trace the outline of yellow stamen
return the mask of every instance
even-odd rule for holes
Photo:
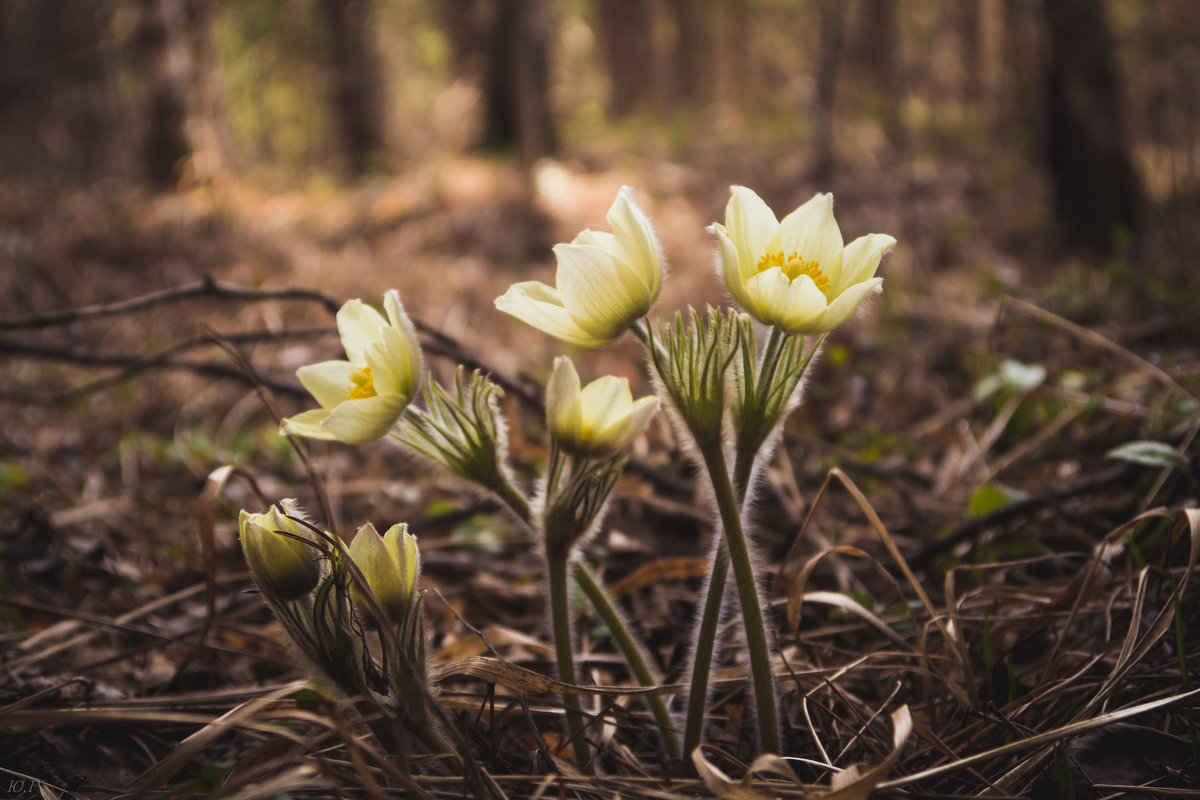
[[[352,384],[349,388],[349,399],[362,399],[372,397],[377,395],[373,380],[371,373],[370,367],[364,367],[351,375]]]
[[[778,266],[791,283],[802,274],[810,277],[821,292],[827,294],[831,286],[829,278],[824,273],[816,260],[805,261],[797,252],[785,257],[782,251],[764,254],[757,264],[757,272],[760,273]]]

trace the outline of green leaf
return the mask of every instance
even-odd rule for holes
[[[1186,469],[1186,463],[1180,454],[1171,446],[1165,443],[1147,440],[1140,440],[1127,443],[1111,450],[1107,454],[1107,458],[1146,466],[1166,468],[1175,468]]]
[[[1025,494],[1016,490],[992,484],[986,484],[977,488],[969,498],[967,511],[969,518],[979,518],[1025,498]]]

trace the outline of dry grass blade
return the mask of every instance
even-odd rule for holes
[[[563,693],[577,695],[640,695],[662,693],[675,690],[679,687],[665,686],[639,688],[607,686],[586,687],[557,680],[521,666],[495,658],[479,656],[474,656],[434,668],[435,677],[440,681],[452,676],[470,676],[503,686],[514,691],[530,694],[542,694]]]
[[[1200,688],[1185,693],[1165,698],[1074,723],[1049,731],[909,775],[879,784],[880,789],[896,788],[950,773],[984,762],[1009,756],[1048,745],[1093,729],[1173,705],[1186,703],[1200,697]],[[1015,769],[996,783],[1002,788],[1011,781],[1009,777],[1015,774]]]
[[[811,787],[801,784],[785,760],[768,754],[755,761],[742,781],[736,782],[723,771],[709,762],[704,753],[705,745],[692,752],[692,762],[707,788],[722,800],[759,800],[793,794],[803,797],[818,797],[822,800],[865,800],[880,786],[882,781],[895,767],[913,728],[913,722],[908,706],[904,705],[892,712],[893,734],[892,748],[879,764],[861,773],[854,769],[834,773],[831,792],[814,792]],[[791,785],[774,781],[757,787],[752,780],[755,773],[768,771],[786,777]]]
[[[142,774],[134,783],[130,793],[134,796],[140,796],[160,788],[176,774],[195,759],[209,744],[229,730],[241,725],[267,707],[294,692],[297,687],[294,683],[242,704],[208,723],[200,730],[183,740],[171,754]]]

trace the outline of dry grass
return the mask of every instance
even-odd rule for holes
[[[294,655],[249,583],[235,540],[234,512],[285,496],[314,497],[305,467],[276,444],[272,418],[237,366],[204,336],[204,324],[225,334],[289,414],[306,402],[290,374],[296,365],[334,353],[329,305],[396,285],[419,320],[436,370],[470,359],[506,381],[515,463],[525,472],[542,457],[536,386],[521,371],[544,372],[557,345],[486,310],[511,279],[550,271],[547,245],[598,221],[624,175],[557,175],[560,204],[532,214],[509,175],[469,162],[451,177],[427,174],[387,190],[311,200],[222,192],[167,200],[126,199],[104,212],[81,198],[58,239],[45,216],[20,227],[32,242],[28,278],[3,301],[6,423],[0,434],[5,641],[0,699],[0,766],[31,795],[272,797],[289,796],[726,797],[1092,797],[1196,794],[1196,563],[1200,548],[1196,479],[1196,340],[1178,323],[1180,311],[1133,292],[1086,327],[1069,322],[1070,268],[1053,284],[1003,268],[1011,259],[994,240],[955,245],[964,263],[996,265],[1007,285],[984,290],[977,269],[950,269],[926,258],[939,238],[890,215],[898,187],[838,194],[852,236],[859,218],[914,239],[889,265],[886,299],[827,348],[755,511],[762,556],[771,576],[787,759],[752,762],[744,666],[736,624],[730,624],[710,717],[709,743],[695,764],[665,764],[650,716],[609,641],[585,614],[581,647],[592,685],[581,687],[600,776],[578,776],[561,749],[562,713],[548,650],[536,547],[489,504],[420,471],[386,448],[312,448],[334,528],[406,520],[420,534],[445,717],[473,768],[461,779],[419,752],[383,754],[348,702],[302,684]],[[588,551],[668,678],[662,693],[677,692],[686,670],[686,637],[697,600],[705,529],[691,475],[666,427],[654,430],[622,483],[608,532]],[[664,312],[687,298],[720,299],[692,223],[718,215],[722,201],[651,180],[647,200],[675,262]],[[107,303],[191,283],[203,272],[217,278],[176,301],[37,322],[31,312]],[[1136,438],[1166,441],[1182,456],[1182,467],[1160,469],[1104,459],[1109,449]],[[971,390],[1009,358],[1046,368],[1045,382],[975,398]],[[588,359],[588,370],[639,374],[620,346]],[[247,287],[311,286],[313,295],[284,298]],[[1006,493],[1013,502],[987,504],[984,485]],[[31,279],[36,269],[57,265],[53,278]]]

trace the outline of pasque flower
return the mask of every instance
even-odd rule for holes
[[[373,525],[369,523],[359,529],[349,548],[349,555],[362,572],[368,586],[382,607],[398,622],[412,601],[415,592],[420,560],[415,537],[409,533],[405,524],[394,525],[381,537]],[[371,619],[367,607],[356,587],[351,585],[351,594],[365,619]]]
[[[296,375],[321,406],[284,420],[282,429],[290,434],[355,444],[374,440],[386,435],[416,393],[420,381],[421,355],[415,329],[403,309],[396,291],[391,289],[383,297],[387,318],[360,300],[347,301],[337,313],[337,326],[348,360],[327,361],[299,368]]]
[[[761,323],[777,327],[788,333],[815,334],[828,332],[850,317],[866,297],[880,290],[882,279],[874,276],[884,252],[892,248],[897,240],[886,234],[867,234],[845,246],[833,213],[833,197],[829,194],[818,194],[780,221],[762,199],[746,187],[734,186],[727,206],[725,224],[714,224],[708,229],[719,237],[719,270],[734,300]]]
[[[497,308],[559,339],[585,347],[598,347],[613,342],[636,320],[645,315],[657,297],[662,283],[663,261],[661,247],[648,218],[632,200],[632,189],[627,186],[621,188],[607,216],[613,233],[584,230],[571,243],[555,245],[554,252],[557,260],[556,287],[532,280],[514,284],[494,302]]]
[[[304,596],[315,587],[320,577],[320,571],[316,559],[319,553],[309,533],[290,518],[301,514],[292,502],[285,500],[283,513],[274,505],[265,513],[250,513],[242,510],[239,517],[240,539],[244,554],[256,582],[264,593],[286,601]]]
[[[547,419],[551,435],[566,452],[588,457],[603,458],[617,454],[642,432],[657,409],[659,400],[649,395],[634,401],[627,379],[608,376],[597,379],[581,389],[581,381],[570,359],[566,357],[557,357],[546,391]]]

